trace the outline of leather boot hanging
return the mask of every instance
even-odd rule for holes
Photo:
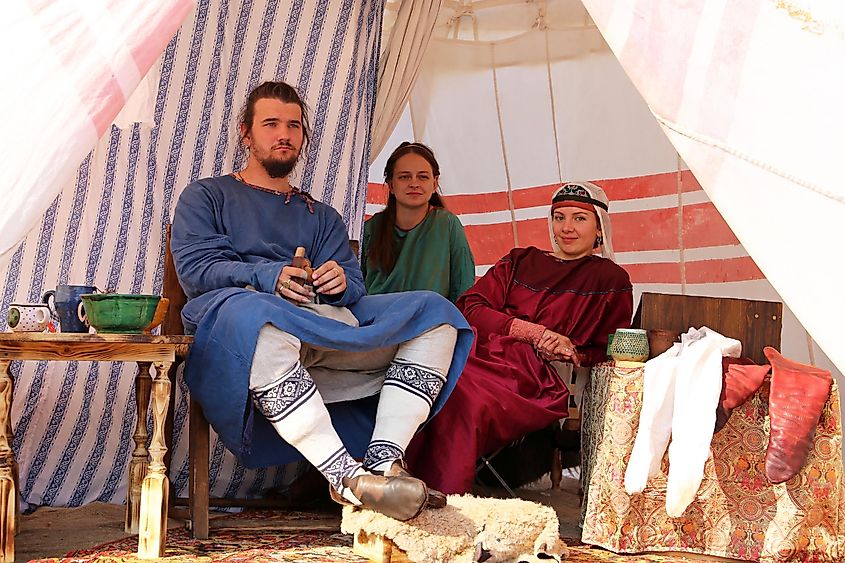
[[[719,432],[726,424],[733,409],[746,402],[761,385],[766,375],[772,367],[768,365],[757,365],[746,359],[724,357],[723,362],[723,386],[719,402],[717,406],[714,433]]]
[[[769,409],[771,430],[765,460],[765,471],[768,478],[772,483],[782,483],[794,477],[803,467],[812,446],[814,434],[824,407],[828,398],[832,383],[831,372],[784,358],[775,348],[765,347],[764,352],[772,367],[772,373]]]

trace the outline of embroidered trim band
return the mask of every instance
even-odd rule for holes
[[[324,462],[318,465],[317,468],[327,479],[336,491],[342,492],[343,486],[342,481],[344,477],[353,475],[355,471],[360,465],[346,452],[345,448],[340,448],[335,452]]]
[[[387,370],[383,386],[392,386],[400,388],[423,399],[431,407],[439,394],[446,380],[442,375],[432,371],[428,371],[417,365],[402,363],[394,361]]]
[[[387,462],[392,462],[403,457],[404,453],[401,447],[394,443],[386,440],[374,440],[369,445],[364,455],[363,464],[364,468],[369,470],[376,469],[380,470],[380,466]]]
[[[293,412],[316,393],[317,388],[309,373],[299,364],[289,375],[279,381],[277,385],[257,391],[253,391],[252,396],[253,403],[260,412],[272,423],[283,419]]]

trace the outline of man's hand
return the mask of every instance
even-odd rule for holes
[[[313,271],[313,275],[314,285],[318,294],[335,295],[343,293],[347,287],[346,275],[342,267],[335,260],[330,260]]]
[[[308,303],[312,301],[314,297],[314,292],[304,287],[296,281],[291,278],[303,279],[307,279],[307,272],[303,269],[290,266],[284,266],[281,271],[279,277],[276,282],[276,291],[282,296],[296,303]]]
[[[580,366],[580,360],[576,348],[569,338],[548,329],[546,329],[538,342],[536,346],[537,351],[544,360],[551,361],[565,361],[573,363],[576,366]]]

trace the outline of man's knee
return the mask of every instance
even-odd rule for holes
[[[298,339],[268,323],[260,329],[251,365],[249,384],[251,390],[264,389],[283,379],[294,371],[299,362],[301,344]]]
[[[396,361],[406,363],[415,364],[436,372],[445,376],[450,366],[457,338],[457,330],[449,324],[441,324],[404,343],[399,348],[396,355]]]

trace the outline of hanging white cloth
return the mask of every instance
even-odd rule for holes
[[[668,516],[679,517],[695,497],[703,476],[703,469],[709,454],[715,422],[715,413],[722,387],[722,356],[739,357],[741,350],[741,342],[726,337],[706,327],[699,329],[691,328],[671,349],[646,363],[644,371],[643,402],[637,434],[625,475],[625,489],[628,494],[640,493],[645,489],[648,479],[658,473],[667,444],[669,444],[669,468],[666,497],[666,508]]]
[[[626,492],[630,495],[640,493],[645,489],[648,479],[657,474],[671,435],[675,390],[675,370],[682,347],[682,343],[675,343],[669,350],[645,363],[644,370],[643,397],[638,430],[626,470],[624,482]]]
[[[700,339],[682,344],[683,350],[679,355],[675,368],[674,411],[672,417],[672,440],[668,449],[669,465],[666,499],[667,514],[672,517],[680,517],[695,497],[702,480],[704,466],[709,454],[715,423],[716,410],[722,387],[722,357],[740,357],[741,343],[737,340],[725,337],[705,326],[699,330]]]
[[[435,25],[442,0],[403,0],[396,20],[391,30],[389,39],[380,59],[377,92],[371,132],[371,163],[383,149],[401,116],[415,81]]]

